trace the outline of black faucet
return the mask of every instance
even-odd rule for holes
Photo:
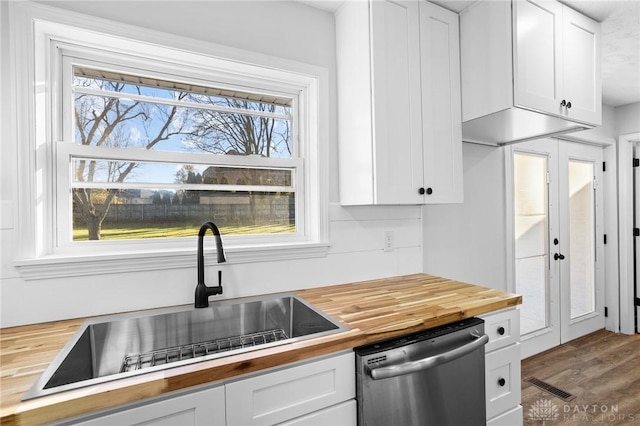
[[[222,280],[222,271],[218,270],[218,286],[207,287],[204,281],[204,265],[203,240],[207,229],[211,229],[216,239],[217,262],[222,263],[226,262],[223,249],[220,231],[216,225],[212,222],[205,222],[201,227],[198,234],[197,268],[198,282],[195,291],[195,308],[204,308],[209,306],[208,298],[209,296],[223,293]]]

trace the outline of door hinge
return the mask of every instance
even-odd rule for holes
[[[607,234],[604,234],[603,236],[604,238],[603,237],[603,242],[606,246],[607,242]]]
[[[608,317],[608,307],[604,307],[604,316],[607,317]]]
[[[640,298],[636,297],[635,300],[635,306],[640,306]]]
[[[606,172],[606,162],[603,161],[602,166],[602,171],[605,172]]]
[[[634,228],[633,233],[634,237],[636,237],[640,236],[640,228]]]
[[[640,159],[638,158],[633,158],[633,167],[640,167]]]

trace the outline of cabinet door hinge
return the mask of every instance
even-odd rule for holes
[[[640,159],[638,158],[633,158],[633,167],[640,167]]]
[[[603,236],[604,238],[603,237],[603,242],[606,246],[607,242],[607,234],[604,234]]]
[[[640,306],[640,298],[636,297],[634,302],[635,306]]]
[[[640,236],[640,228],[634,228],[633,233],[634,237],[636,237]]]
[[[607,317],[608,317],[608,308],[606,307],[604,307],[604,316]]]
[[[606,162],[603,161],[602,166],[602,171],[605,172],[606,172]]]

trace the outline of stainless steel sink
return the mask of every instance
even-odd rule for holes
[[[25,396],[23,400],[153,371],[293,342],[344,331],[348,328],[295,296],[279,295],[214,302],[209,308],[197,309],[190,307],[152,310],[139,313],[101,317],[87,320],[74,335]]]

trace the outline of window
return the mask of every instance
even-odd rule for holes
[[[298,233],[296,218],[301,208],[296,202],[296,185],[301,183],[298,171],[301,166],[293,136],[297,115],[295,111],[296,97],[238,91],[234,89],[178,83],[87,66],[70,65],[75,61],[69,60],[66,67],[72,75],[61,97],[71,96],[73,102],[64,102],[73,109],[61,116],[73,121],[71,134],[58,143],[72,145],[59,150],[58,168],[68,169],[70,182],[60,178],[58,185],[61,200],[69,200],[69,204],[59,202],[61,223],[61,243],[84,241],[193,237],[203,222],[213,220],[226,236],[251,235],[294,235]]]
[[[92,17],[90,24],[76,17],[47,16],[47,11],[31,5],[18,5],[14,17],[25,25],[16,25],[15,52],[31,52],[17,55],[15,69],[33,69],[33,73],[15,72],[25,100],[24,110],[31,109],[34,114],[23,114],[28,142],[20,148],[33,166],[22,170],[21,191],[34,194],[27,207],[20,267],[26,278],[176,267],[191,263],[198,228],[204,221],[213,221],[220,227],[230,262],[322,256],[326,254],[328,234],[325,149],[320,141],[327,136],[325,126],[318,125],[327,115],[322,94],[326,91],[326,69],[186,39],[182,40],[136,28],[123,28]]]

